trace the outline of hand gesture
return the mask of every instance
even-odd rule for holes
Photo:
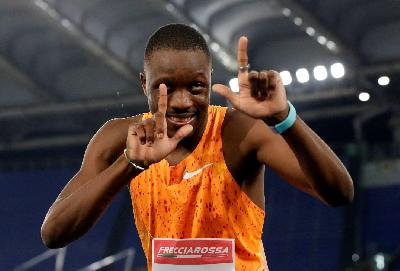
[[[260,71],[248,71],[249,66],[247,52],[247,38],[242,36],[239,40],[238,45],[237,60],[240,67],[238,72],[239,94],[237,94],[230,90],[227,86],[220,84],[213,85],[213,90],[228,99],[234,108],[254,118],[261,118],[267,120],[278,120],[278,122],[286,118],[288,111],[288,106],[286,98],[286,92],[281,79],[279,73],[275,71],[268,71],[264,70]]]
[[[167,132],[166,112],[167,108],[167,88],[165,84],[160,84],[160,94],[158,104],[158,112],[155,113],[152,118],[141,121],[133,124],[129,127],[126,144],[128,158],[135,163],[142,163],[146,160],[146,164],[155,163],[160,161],[170,154],[176,147],[179,141],[190,134],[194,130],[192,126],[188,124],[180,128],[173,137],[169,138]]]

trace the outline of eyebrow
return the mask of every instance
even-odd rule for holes
[[[174,83],[176,80],[172,77],[170,75],[164,74],[154,80],[153,85],[158,85],[162,83]],[[197,71],[197,72],[191,74],[194,75],[189,78],[192,80],[199,79],[199,77],[203,80],[207,80],[207,77],[205,73],[201,71]]]

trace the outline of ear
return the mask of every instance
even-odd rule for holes
[[[148,96],[148,93],[146,87],[146,79],[145,72],[140,72],[140,78],[142,89],[145,95]]]

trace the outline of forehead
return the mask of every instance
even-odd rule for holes
[[[165,72],[170,73],[179,70],[202,70],[211,68],[211,62],[207,54],[200,50],[182,50],[164,49],[160,49],[152,52],[145,62],[145,70],[151,72]]]

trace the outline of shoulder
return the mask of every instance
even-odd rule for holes
[[[262,146],[260,145],[270,140],[274,137],[274,134],[262,120],[256,119],[249,116],[237,110],[229,108],[226,113],[222,127],[222,136],[224,141],[228,142],[232,142],[233,146],[240,146],[237,144],[241,144],[246,152],[255,151]]]
[[[125,148],[126,142],[127,133],[130,125],[142,119],[142,115],[139,115],[131,117],[123,118],[118,118],[112,119],[103,124],[95,134],[90,141],[87,149],[87,153],[89,151],[96,156],[99,156],[103,159],[112,162],[116,159],[118,154]]]
[[[135,122],[140,121],[142,117],[142,114],[136,116],[124,118],[117,118],[109,120],[101,126],[101,127],[94,136],[93,138],[102,137],[108,137],[112,138],[119,137],[120,133],[126,134],[127,130],[128,130],[129,126]]]
[[[253,157],[261,150],[270,149],[269,147],[282,142],[282,137],[271,130],[262,120],[253,118],[235,109],[228,109],[226,113],[221,132],[222,140],[224,147],[224,151],[231,149],[237,150],[231,155],[239,155],[243,159],[248,159],[249,157]]]

